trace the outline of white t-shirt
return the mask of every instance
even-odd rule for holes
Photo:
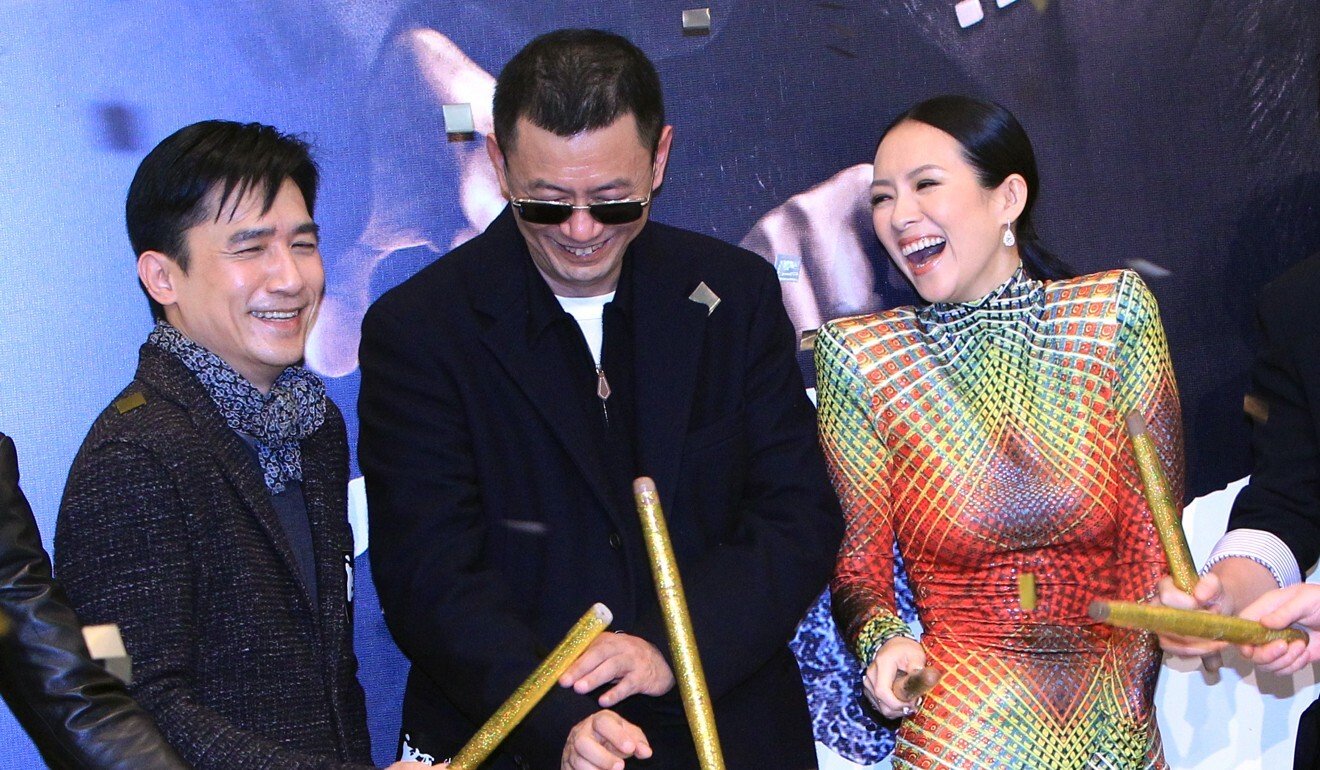
[[[573,316],[587,342],[597,368],[600,367],[603,338],[603,307],[614,299],[615,291],[610,293],[593,297],[564,297],[556,295],[556,298],[564,310]]]

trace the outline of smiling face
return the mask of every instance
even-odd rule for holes
[[[251,191],[235,205],[229,202],[218,218],[212,213],[184,233],[189,268],[185,273],[174,260],[159,252],[148,251],[139,256],[139,275],[148,291],[164,308],[166,320],[193,341],[220,357],[262,392],[267,392],[281,371],[303,359],[306,338],[314,322],[324,290],[324,275],[315,226],[298,187],[290,180],[283,181],[270,209],[262,214],[263,191]]]
[[[1020,262],[1017,248],[1002,245],[1003,230],[1019,216],[1026,201],[1025,180],[1015,173],[994,189],[983,188],[976,169],[966,160],[962,146],[950,135],[929,125],[908,120],[893,128],[883,139],[876,154],[871,194],[873,222],[876,232],[892,259],[926,301],[953,303],[978,301],[1010,277]]]
[[[563,137],[538,127],[524,117],[518,118],[513,149],[503,153],[493,136],[488,137],[488,151],[505,197],[564,202],[578,205],[643,197],[654,192],[661,184],[672,138],[672,128],[664,126],[655,155],[641,141],[631,112],[603,128]],[[515,213],[515,220],[528,245],[534,263],[556,295],[572,297],[600,296],[616,289],[626,247],[639,234],[647,219],[648,206],[639,220],[621,225],[605,225],[595,220],[587,210],[577,210],[561,225],[530,224]]]

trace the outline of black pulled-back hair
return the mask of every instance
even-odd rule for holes
[[[125,210],[128,235],[136,256],[148,251],[159,251],[175,261],[186,273],[189,259],[185,244],[185,232],[211,215],[218,221],[228,206],[229,211],[253,192],[263,195],[263,214],[269,211],[285,179],[293,181],[303,195],[309,215],[314,213],[319,174],[308,143],[265,124],[210,120],[187,125],[160,142],[142,161],[129,187]],[[164,319],[163,308],[148,295],[154,319]],[[213,190],[215,209],[211,212]]]
[[[900,124],[911,121],[929,125],[953,137],[961,146],[965,159],[977,172],[980,183],[987,189],[995,189],[1011,174],[1020,174],[1026,182],[1027,196],[1023,210],[1015,224],[1014,230],[1025,271],[1035,279],[1055,279],[1075,277],[1076,271],[1044,247],[1037,234],[1031,216],[1039,187],[1039,177],[1034,152],[1024,129],[1009,111],[998,104],[960,95],[942,95],[920,102],[897,117],[883,132],[881,140]]]
[[[532,124],[563,137],[608,126],[630,112],[635,118],[641,143],[655,154],[665,120],[660,80],[654,66],[642,51],[624,37],[597,29],[562,29],[539,36],[517,53],[500,72],[495,88],[493,107],[494,134],[505,154],[515,146],[517,120],[524,115]]]

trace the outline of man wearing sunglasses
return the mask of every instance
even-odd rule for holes
[[[405,699],[401,746],[403,755],[452,756],[595,601],[612,608],[615,633],[600,636],[502,746],[487,767],[620,770],[627,765],[688,770],[697,766],[631,493],[633,477],[653,476],[666,509],[727,764],[731,770],[817,766],[801,679],[787,644],[799,619],[828,579],[841,533],[841,519],[815,440],[814,416],[794,360],[795,342],[773,269],[758,256],[711,238],[648,221],[672,145],[654,66],[626,39],[596,30],[563,30],[537,38],[512,59],[496,81],[490,157],[508,206],[485,231],[382,297],[367,314],[362,336],[359,458],[367,483],[374,578],[391,632],[412,663]]]

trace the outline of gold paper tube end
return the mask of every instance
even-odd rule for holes
[[[910,674],[900,671],[893,684],[893,689],[896,696],[905,701],[913,701],[923,696],[932,690],[939,681],[942,675],[942,670],[931,667]]]
[[[1126,427],[1129,435],[1133,437],[1144,436],[1147,432],[1147,428],[1146,423],[1142,415],[1138,411],[1134,410],[1128,413],[1125,418]]]
[[[1109,605],[1105,602],[1097,600],[1090,603],[1088,610],[1088,615],[1094,620],[1101,622],[1107,621],[1111,614]]]
[[[612,611],[605,605],[599,602],[592,605],[590,609],[591,614],[600,622],[605,626],[611,625],[613,618]]]
[[[634,494],[638,496],[647,495],[652,495],[656,494],[656,487],[654,481],[649,477],[639,477],[634,480],[633,485]]]

